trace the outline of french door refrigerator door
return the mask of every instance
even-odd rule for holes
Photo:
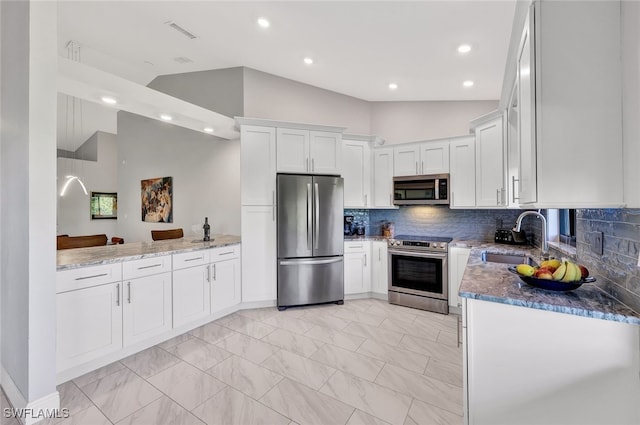
[[[277,212],[278,216],[277,227],[278,258],[297,258],[313,256],[313,215],[314,211],[313,204],[314,196],[313,191],[314,187],[312,176],[300,175],[289,175],[279,174],[277,178]]]
[[[343,225],[343,207],[344,203],[343,186],[343,179],[339,177],[325,176],[314,176],[313,179],[313,237],[313,257],[343,255],[344,238]]]
[[[343,269],[343,256],[327,257],[288,260],[280,259],[278,263],[278,286],[277,303],[278,307],[282,307],[330,302],[340,301],[344,299]]]

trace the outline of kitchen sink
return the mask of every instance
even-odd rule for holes
[[[492,252],[483,251],[481,254],[481,258],[484,263],[489,262],[509,264],[528,264],[532,266],[536,266],[537,264],[532,258],[528,256],[523,254],[517,255],[513,254],[491,253]]]

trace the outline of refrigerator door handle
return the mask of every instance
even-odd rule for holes
[[[312,219],[313,221],[312,214],[312,194],[311,183],[308,183],[307,186],[307,250],[311,250],[311,235]]]
[[[343,257],[341,256],[339,257],[334,257],[326,259],[316,259],[294,260],[285,260],[279,261],[279,265],[284,266],[290,266],[309,265],[328,264],[337,263],[343,261]]]
[[[313,237],[314,241],[314,248],[317,249],[319,244],[318,237],[319,215],[319,208],[320,210],[319,201],[319,187],[318,183],[314,183],[314,188],[315,200],[314,204],[315,212],[315,220],[313,224],[314,233]]]

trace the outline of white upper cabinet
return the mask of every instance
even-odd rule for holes
[[[299,129],[277,128],[277,162],[277,172],[288,173],[300,173],[340,175],[341,170],[342,156],[341,133]]]
[[[507,206],[511,208],[516,208],[520,206],[516,195],[519,176],[519,158],[520,156],[518,134],[518,87],[516,81],[513,88],[506,112],[506,124],[505,128],[506,148],[507,200]]]
[[[364,141],[348,140],[344,140],[342,147],[343,152],[342,154],[345,165],[343,172],[344,184],[344,204],[345,208],[366,208],[370,206],[371,158],[371,150],[368,142]]]
[[[568,208],[585,207],[602,208],[623,206],[623,175],[621,77],[621,2],[609,1],[562,2],[550,1],[535,1],[529,7],[525,27],[516,35],[520,40],[516,54],[518,119],[519,175],[514,195],[522,208]]]
[[[403,145],[394,147],[394,164],[393,168],[394,172],[394,176],[402,176],[417,175],[419,174],[420,150],[420,145],[414,144],[410,145]]]
[[[425,175],[434,174],[440,174],[449,173],[450,167],[449,161],[450,145],[450,141],[445,141],[441,142],[430,142],[421,144],[420,156],[421,160],[421,174]]]
[[[506,202],[506,194],[504,180],[505,165],[503,151],[504,147],[503,140],[503,127],[502,114],[488,121],[478,125],[475,128],[476,181],[476,207],[484,207],[499,208],[505,206]]]
[[[241,205],[272,205],[275,199],[276,169],[276,128],[246,125],[242,125],[241,130]]]
[[[450,188],[451,195],[450,204],[450,208],[464,208],[475,207],[476,204],[475,199],[476,192],[475,187],[475,138],[472,136],[466,136],[451,140],[450,151],[451,156],[450,161]]]
[[[374,149],[373,160],[373,197],[372,206],[380,208],[393,207],[393,187],[394,165],[394,149],[389,146],[384,148],[378,148]]]
[[[450,168],[449,163],[449,159],[450,151],[449,147],[450,141],[433,141],[418,144],[402,145],[395,146],[394,151],[394,176],[404,176],[449,173]]]

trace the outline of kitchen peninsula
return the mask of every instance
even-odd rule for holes
[[[235,311],[241,301],[240,258],[240,237],[231,235],[215,235],[211,241],[180,239],[62,250],[57,253],[56,299],[57,309],[57,381],[63,382],[162,342]]]
[[[466,416],[469,424],[561,424],[610,423],[623,424],[640,423],[640,409],[636,401],[640,398],[638,375],[640,368],[640,314],[611,297],[595,285],[588,283],[573,291],[555,292],[531,287],[507,270],[507,264],[483,262],[480,254],[491,247],[473,247],[460,287],[460,295],[463,301],[463,361],[465,386]]]

